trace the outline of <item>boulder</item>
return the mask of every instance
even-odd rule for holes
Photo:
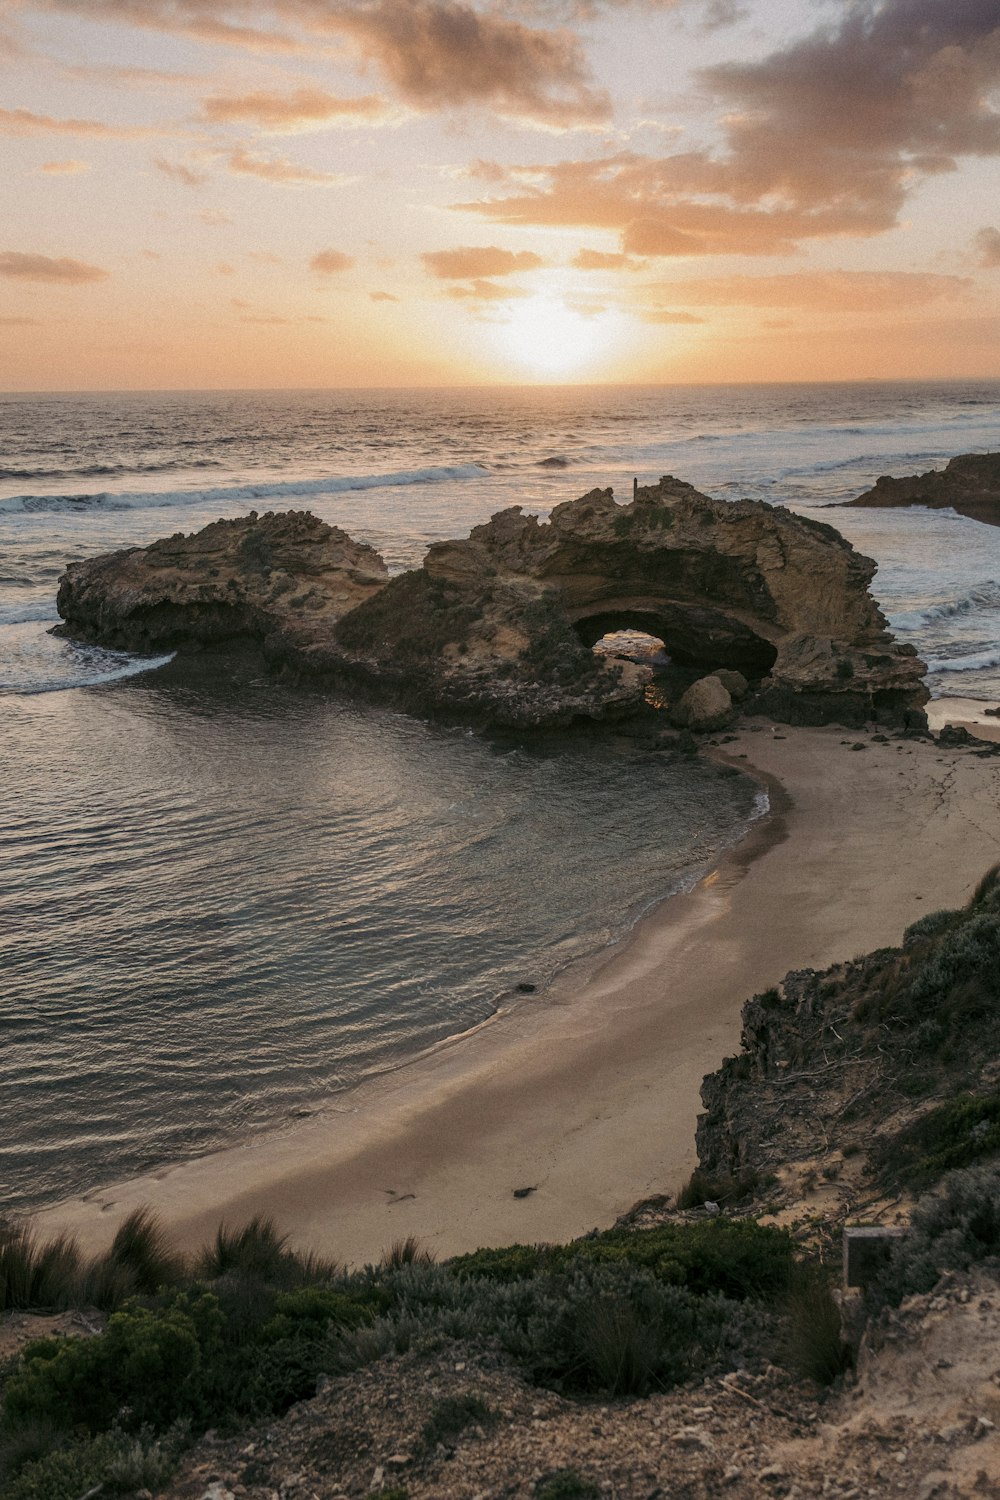
[[[734,701],[739,701],[746,697],[749,690],[749,683],[742,673],[734,670],[722,668],[711,674],[719,680],[726,689]]]
[[[722,729],[732,721],[732,697],[717,675],[713,674],[697,681],[688,688],[671,710],[669,717],[675,726],[697,732],[712,731]]]

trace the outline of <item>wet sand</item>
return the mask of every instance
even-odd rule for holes
[[[661,903],[618,947],[564,973],[546,994],[525,998],[477,1029],[346,1095],[314,1118],[230,1149],[65,1201],[37,1217],[42,1231],[73,1230],[89,1249],[105,1244],[124,1213],[146,1202],[162,1215],[180,1244],[194,1249],[208,1238],[221,1218],[236,1223],[257,1212],[272,1213],[294,1241],[363,1265],[403,1236],[414,1234],[440,1257],[488,1244],[568,1238],[608,1224],[643,1196],[677,1190],[695,1165],[694,1132],[702,1077],[738,1048],[741,1004],[793,968],[820,967],[899,940],[906,925],[931,909],[962,904],[988,866],[1000,859],[1000,761],[918,740],[878,742],[865,732],[756,725],[746,728],[720,753],[770,784],[773,812],[690,893]]]

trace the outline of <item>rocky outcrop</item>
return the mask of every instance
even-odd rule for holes
[[[742,1051],[704,1079],[697,1137],[700,1168],[710,1177],[745,1181],[780,1173],[785,1184],[794,1182],[794,1166],[804,1163],[813,1178],[846,1179],[891,1192],[925,1188],[948,1169],[995,1157],[1000,1149],[1000,1046],[1000,994],[996,982],[996,955],[1000,950],[1000,868],[987,872],[967,908],[929,913],[908,928],[901,947],[882,949],[823,971],[792,971],[779,985],[747,1000],[742,1013]]]
[[[69,633],[110,646],[139,651],[181,648],[249,638],[261,643],[272,663],[323,664],[336,621],[384,586],[389,574],[379,553],[307,512],[283,512],[216,522],[192,535],[177,534],[144,548],[117,552],[70,566],[60,582],[57,605]]]
[[[894,644],[868,586],[876,568],[831,527],[759,502],[715,501],[677,479],[665,478],[620,507],[608,488],[556,507],[546,523],[514,506],[473,530],[468,539],[432,545],[421,568],[389,580],[379,555],[303,512],[213,524],[203,532],[72,566],[61,583],[58,605],[70,630],[105,643],[146,650],[250,635],[284,669],[371,686],[421,708],[510,725],[544,725],[629,712],[642,704],[651,669],[594,654],[592,646],[608,632],[631,627],[658,636],[675,662],[705,676],[721,670],[741,674],[754,688],[748,705],[796,722],[899,720],[926,702],[922,665],[911,647]]]
[[[671,722],[678,727],[699,731],[716,731],[726,726],[732,720],[733,698],[717,674],[713,674],[697,681],[683,693],[670,712]]]
[[[1000,525],[1000,453],[961,455],[950,459],[945,469],[902,478],[880,477],[873,488],[855,499],[844,503],[848,507],[903,507],[917,505],[933,508],[952,508],[960,514],[987,524]]]

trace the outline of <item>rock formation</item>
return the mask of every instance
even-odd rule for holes
[[[880,477],[873,488],[845,505],[849,507],[901,507],[919,505],[931,508],[951,508],[963,515],[987,524],[1000,525],[1000,453],[960,455],[951,459],[944,470],[904,478]]]
[[[379,555],[304,512],[216,523],[199,533],[72,566],[61,582],[58,604],[69,631],[109,644],[145,650],[251,636],[279,668],[379,690],[412,705],[499,724],[544,725],[624,713],[642,704],[650,668],[595,655],[591,647],[609,631],[633,627],[663,639],[671,659],[701,676],[723,669],[740,673],[753,685],[749,706],[795,722],[899,720],[926,702],[923,667],[911,647],[894,643],[868,587],[876,568],[831,527],[760,502],[715,501],[677,479],[665,478],[620,507],[609,488],[557,506],[546,523],[514,506],[473,530],[468,539],[434,544],[420,568],[389,580]]]
[[[249,638],[261,643],[271,662],[294,661],[303,669],[325,652],[336,620],[384,586],[389,576],[380,554],[307,512],[284,512],[215,522],[193,535],[176,534],[146,547],[120,551],[70,566],[60,582],[57,606],[69,633],[110,646],[142,651],[188,647]]]

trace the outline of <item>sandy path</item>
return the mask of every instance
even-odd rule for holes
[[[123,1212],[146,1201],[163,1215],[184,1245],[199,1245],[223,1216],[233,1222],[260,1210],[274,1214],[294,1239],[362,1264],[402,1235],[415,1234],[441,1256],[485,1244],[567,1238],[610,1223],[639,1197],[678,1188],[694,1165],[693,1134],[702,1076],[737,1048],[743,999],[798,967],[820,967],[900,939],[904,927],[922,913],[964,901],[988,865],[1000,859],[1000,761],[926,743],[893,740],[884,744],[842,729],[771,729],[743,730],[726,752],[781,784],[787,806],[689,894],[664,903],[618,948],[564,974],[552,990],[340,1100],[323,1114],[279,1134],[67,1201],[39,1216],[40,1227],[74,1229],[89,1247],[105,1242]]]

